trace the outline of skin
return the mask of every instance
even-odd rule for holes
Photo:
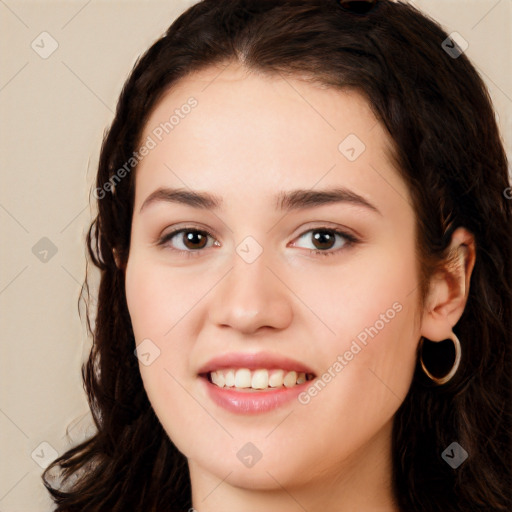
[[[474,243],[471,234],[460,227],[453,236],[452,247],[459,252],[459,265],[434,277],[424,311],[419,309],[418,266],[414,251],[415,224],[409,191],[390,160],[391,139],[362,96],[354,91],[329,89],[297,79],[256,75],[233,63],[223,70],[214,67],[188,76],[166,94],[153,111],[141,137],[143,141],[193,95],[199,103],[141,162],[136,171],[136,187],[130,251],[126,269],[126,294],[137,345],[148,337],[161,352],[151,365],[139,365],[145,388],[162,426],[189,462],[194,508],[201,512],[219,511],[397,511],[391,491],[391,431],[393,417],[410,388],[420,335],[436,342],[448,338],[466,303],[474,260]],[[223,410],[209,399],[196,373],[213,356],[234,352],[254,353],[264,351],[298,359],[320,376],[350,347],[353,340],[397,302],[402,308],[322,390],[305,405],[295,401],[260,415],[241,415]],[[346,186],[374,205],[380,213],[347,201],[283,212],[275,208],[274,193],[300,188],[317,190]],[[146,198],[160,186],[213,193],[223,199],[222,209],[214,211],[159,200],[139,211]],[[189,257],[176,250],[188,250],[180,234],[163,246],[155,244],[161,236],[183,226],[212,232],[207,246]],[[309,252],[316,248],[312,229],[339,228],[358,237],[360,242],[350,246],[339,236],[327,256]],[[355,134],[367,147],[352,163],[337,148],[348,134]],[[264,251],[253,263],[247,263],[235,250],[248,235],[254,238]],[[237,459],[237,452],[250,441],[263,455],[250,469]]]

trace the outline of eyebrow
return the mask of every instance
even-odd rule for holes
[[[165,202],[182,204],[201,209],[205,209],[216,210],[220,209],[222,203],[222,199],[212,194],[204,192],[199,192],[182,189],[163,188],[159,188],[148,196],[141,206],[139,213],[141,212],[150,205],[159,202]]]
[[[282,211],[289,211],[310,208],[328,204],[347,203],[362,206],[381,215],[377,207],[355,192],[345,187],[334,188],[322,190],[300,189],[278,193],[275,197],[275,209]],[[211,193],[169,188],[158,188],[147,197],[140,208],[139,213],[152,204],[159,202],[164,202],[182,204],[198,209],[213,210],[220,210],[223,203],[222,198]]]
[[[381,215],[382,215],[378,208],[360,195],[349,189],[344,187],[321,190],[301,189],[285,192],[281,192],[276,198],[276,208],[282,211],[288,211],[320,206],[325,204],[348,203],[364,207]]]

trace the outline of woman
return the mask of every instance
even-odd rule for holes
[[[101,273],[93,348],[83,373],[98,433],[65,454],[43,475],[60,511],[233,511],[363,510],[368,511],[504,511],[510,509],[511,204],[507,197],[507,163],[487,89],[459,46],[439,26],[408,4],[391,2],[343,2],[327,0],[203,0],[181,15],[136,65],[120,96],[116,116],[103,144],[94,195],[99,209],[88,235],[89,254]],[[61,483],[49,482],[56,471]]]

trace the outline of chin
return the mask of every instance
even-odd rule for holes
[[[189,465],[202,472],[207,472],[219,481],[223,481],[237,487],[256,490],[269,490],[280,489],[281,487],[290,488],[311,482],[313,472],[311,468],[319,463],[317,452],[312,453],[310,458],[307,451],[294,449],[282,450],[282,439],[276,436],[272,443],[266,439],[266,445],[262,435],[261,442],[254,441],[254,445],[258,445],[261,451],[259,456],[255,447],[246,442],[230,440],[229,445],[217,446],[216,450],[209,446],[195,446],[188,457]],[[303,447],[303,441],[296,439],[294,445]],[[208,457],[203,456],[206,452],[210,453]],[[305,471],[306,466],[309,470]]]

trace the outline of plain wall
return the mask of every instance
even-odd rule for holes
[[[1,225],[0,308],[1,335],[0,390],[0,512],[51,511],[52,507],[40,477],[44,465],[92,432],[81,377],[81,365],[90,347],[84,321],[78,316],[77,302],[85,273],[85,233],[91,219],[89,197],[104,131],[112,119],[119,92],[137,57],[168,27],[175,17],[195,2],[186,0],[150,1],[0,1],[2,64],[0,73],[1,159],[0,219]],[[496,108],[508,154],[512,159],[512,2],[508,0],[418,0],[413,3],[439,21],[448,32],[458,31],[470,43],[466,52],[487,83]],[[56,42],[59,48],[47,56]]]

